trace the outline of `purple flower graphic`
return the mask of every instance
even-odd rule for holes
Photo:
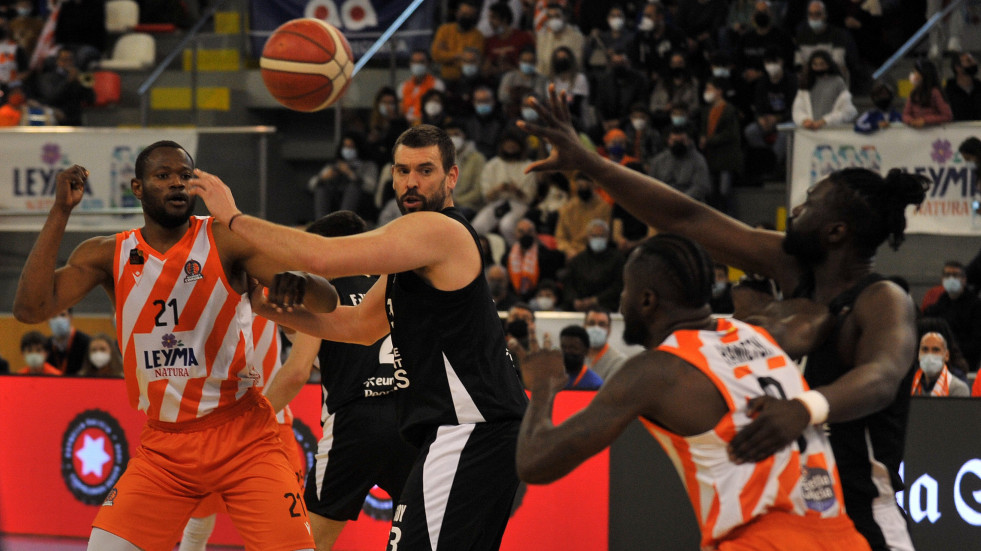
[[[175,335],[169,333],[162,336],[162,346],[165,348],[170,349],[174,347],[178,344]]]
[[[49,165],[54,165],[60,160],[61,156],[60,146],[57,144],[50,143],[44,145],[42,149],[42,162]]]
[[[936,162],[942,164],[950,160],[953,156],[953,150],[950,141],[945,139],[939,139],[934,141],[932,145],[933,150],[931,153],[931,159]]]

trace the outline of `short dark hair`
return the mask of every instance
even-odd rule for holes
[[[142,150],[137,157],[134,169],[135,177],[140,180],[144,180],[146,167],[150,154],[156,149],[165,147],[183,150],[191,162],[192,169],[195,167],[193,158],[185,148],[176,142],[168,140],[162,140],[151,144]]]
[[[967,154],[980,158],[981,158],[981,139],[972,136],[964,140],[959,146],[958,150],[962,155]]]
[[[29,346],[42,345],[46,351],[48,348],[48,339],[43,334],[36,330],[32,330],[23,335],[20,342],[20,350],[23,351]]]
[[[560,339],[563,337],[570,337],[579,339],[588,349],[589,345],[589,337],[587,331],[582,326],[576,325],[570,325],[563,328],[560,333]]]
[[[584,320],[592,313],[597,313],[605,315],[612,324],[612,315],[609,309],[597,306],[595,307],[591,307],[587,309],[584,316]]]
[[[707,252],[695,242],[685,237],[674,234],[660,234],[644,241],[637,248],[633,262],[643,264],[648,279],[646,283],[649,287],[660,291],[664,299],[689,308],[698,308],[709,304],[714,276],[714,264]]]
[[[907,205],[921,205],[931,180],[922,175],[904,172],[897,168],[891,169],[885,178],[873,171],[862,168],[848,168],[833,173],[827,178],[836,185],[831,205],[848,225],[853,234],[858,251],[864,258],[872,258],[879,246],[888,239],[890,245],[895,251],[903,241],[906,224],[905,210]]]
[[[955,260],[947,260],[944,264],[944,268],[956,268],[962,270],[960,271],[965,271],[966,268],[962,262]]]
[[[509,25],[514,22],[514,14],[510,7],[505,0],[490,5],[489,9],[490,13],[495,15],[501,19]]]
[[[327,237],[336,237],[353,235],[365,232],[367,229],[367,224],[359,215],[352,211],[340,210],[329,214],[311,223],[306,229],[307,232]]]
[[[455,148],[447,133],[443,130],[435,126],[426,124],[421,124],[410,128],[402,133],[395,142],[392,151],[393,161],[399,145],[414,149],[437,146],[440,152],[444,172],[448,172],[456,163]]]

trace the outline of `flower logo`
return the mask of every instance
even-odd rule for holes
[[[950,160],[953,156],[953,150],[950,141],[945,139],[938,139],[932,143],[931,159],[936,162],[942,164]]]
[[[42,149],[42,162],[49,165],[54,165],[60,160],[62,156],[59,145],[51,143],[49,144],[45,144]]]
[[[174,334],[169,333],[164,335],[163,335],[162,339],[162,343],[161,343],[164,348],[171,349],[180,344]]]

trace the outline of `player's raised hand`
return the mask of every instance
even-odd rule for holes
[[[558,170],[571,170],[579,168],[582,160],[589,152],[582,144],[571,122],[566,93],[557,94],[553,83],[549,88],[548,105],[543,105],[530,96],[526,103],[539,114],[538,123],[523,121],[516,123],[524,130],[546,140],[551,144],[551,151],[548,157],[528,165],[524,172]]]
[[[221,179],[214,175],[199,169],[194,169],[194,177],[187,188],[190,195],[200,197],[205,203],[210,213],[219,221],[227,225],[232,216],[240,213],[236,206],[231,190]]]
[[[67,213],[71,212],[73,208],[79,204],[83,198],[86,182],[90,172],[80,165],[73,165],[73,166],[58,173],[56,180],[55,205],[52,207],[60,209]]]
[[[533,392],[556,392],[564,388],[568,382],[568,376],[564,368],[563,354],[558,350],[543,350],[538,352],[525,354],[521,364],[521,373],[526,387]]]

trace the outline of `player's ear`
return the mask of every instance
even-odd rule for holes
[[[836,221],[828,224],[825,229],[825,235],[829,243],[834,244],[839,244],[845,240],[848,236],[849,225],[843,221]]]
[[[447,175],[447,182],[446,184],[448,189],[454,189],[458,180],[459,174],[459,165],[454,164],[450,169]]]
[[[645,289],[642,294],[640,302],[641,308],[645,313],[655,311],[659,304],[659,298],[656,292],[652,289]]]
[[[138,178],[132,178],[131,181],[131,189],[134,195],[138,199],[142,200],[142,180]]]

